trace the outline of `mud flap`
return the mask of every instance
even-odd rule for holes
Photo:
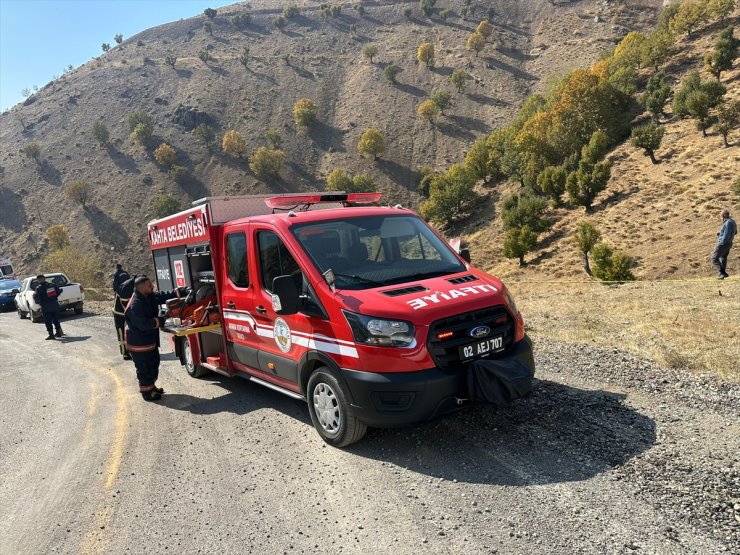
[[[475,403],[488,403],[500,406],[509,406],[511,401],[523,397],[532,390],[532,378],[534,374],[534,366],[529,366],[523,361],[517,358],[510,358],[499,360],[479,360],[469,363],[467,378],[468,392],[470,400]]]

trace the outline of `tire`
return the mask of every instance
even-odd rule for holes
[[[362,439],[367,430],[366,424],[355,417],[352,408],[347,400],[347,396],[339,381],[327,367],[318,367],[309,378],[307,389],[307,398],[311,420],[319,434],[326,443],[339,448],[348,446]]]
[[[34,323],[40,323],[42,320],[42,315],[40,312],[38,313],[31,311],[30,313],[31,321]]]
[[[79,315],[83,313],[83,306],[80,302],[80,304],[75,306],[74,309],[74,314]]]
[[[189,341],[187,338],[183,338],[183,344],[182,348],[183,358],[183,362],[186,370],[189,375],[194,378],[200,378],[208,374],[209,370],[200,365],[195,363]]]
[[[17,308],[17,312],[20,319],[25,319],[28,317],[28,313],[27,313],[23,311],[19,308]]]

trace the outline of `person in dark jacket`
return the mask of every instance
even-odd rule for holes
[[[164,324],[165,316],[159,316],[159,305],[163,304],[169,299],[179,296],[184,288],[180,288],[176,290],[155,293],[153,284],[147,276],[139,276],[134,281],[134,292],[127,305],[124,313],[126,324],[125,332],[126,346],[135,365],[141,394],[145,401],[155,401],[160,399],[165,390],[156,386],[160,362],[159,347],[160,343],[159,330]]]
[[[126,347],[125,336],[125,309],[134,292],[136,275],[122,282],[116,291],[113,309],[112,309],[119,348],[121,354],[124,360],[131,360],[131,357]]]
[[[719,278],[722,279],[729,277],[726,271],[726,267],[730,251],[733,245],[733,240],[737,232],[737,226],[734,220],[731,218],[728,210],[721,210],[720,217],[723,223],[720,232],[717,233],[717,243],[711,257],[712,264],[719,272]]]
[[[55,340],[54,328],[56,330],[56,337],[61,337],[64,335],[59,320],[59,304],[58,299],[62,292],[61,288],[54,284],[47,282],[44,274],[37,275],[38,284],[34,291],[33,300],[40,305],[45,324],[48,334],[47,340]]]
[[[115,293],[122,283],[130,278],[130,274],[123,269],[120,263],[116,265],[116,270],[113,276],[112,288]]]

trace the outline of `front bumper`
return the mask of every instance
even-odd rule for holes
[[[380,373],[341,369],[352,399],[352,404],[356,417],[372,427],[396,427],[414,424],[440,417],[460,409],[470,398],[468,379],[470,369],[467,364],[462,370],[443,370],[436,368],[416,372]],[[495,360],[497,367],[505,373],[509,368],[520,384],[516,391],[528,391],[535,369],[531,340],[526,336],[505,355]],[[515,391],[510,399],[518,397]]]
[[[0,310],[4,310],[10,308],[16,309],[16,306],[14,297],[0,296]]]

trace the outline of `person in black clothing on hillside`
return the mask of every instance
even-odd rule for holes
[[[116,265],[116,270],[113,276],[112,288],[115,294],[118,290],[118,289],[122,283],[130,278],[130,275],[123,269],[120,263]]]
[[[131,360],[131,357],[126,347],[125,336],[125,309],[134,292],[136,275],[122,282],[116,291],[113,309],[112,309],[117,337],[120,352],[124,360]]]
[[[59,304],[58,299],[62,292],[57,285],[47,282],[44,274],[37,275],[38,284],[34,291],[33,299],[40,305],[45,324],[48,334],[47,340],[55,340],[54,327],[56,330],[56,337],[61,337],[64,335],[59,320]]]
[[[155,293],[153,284],[147,276],[139,276],[134,280],[135,290],[125,309],[126,330],[125,328],[126,346],[135,365],[139,384],[139,389],[145,401],[152,401],[159,400],[164,390],[156,386],[160,362],[159,347],[159,329],[163,326],[166,316],[159,316],[159,305],[164,304],[167,300],[187,293],[187,288],[179,288],[172,291]]]

